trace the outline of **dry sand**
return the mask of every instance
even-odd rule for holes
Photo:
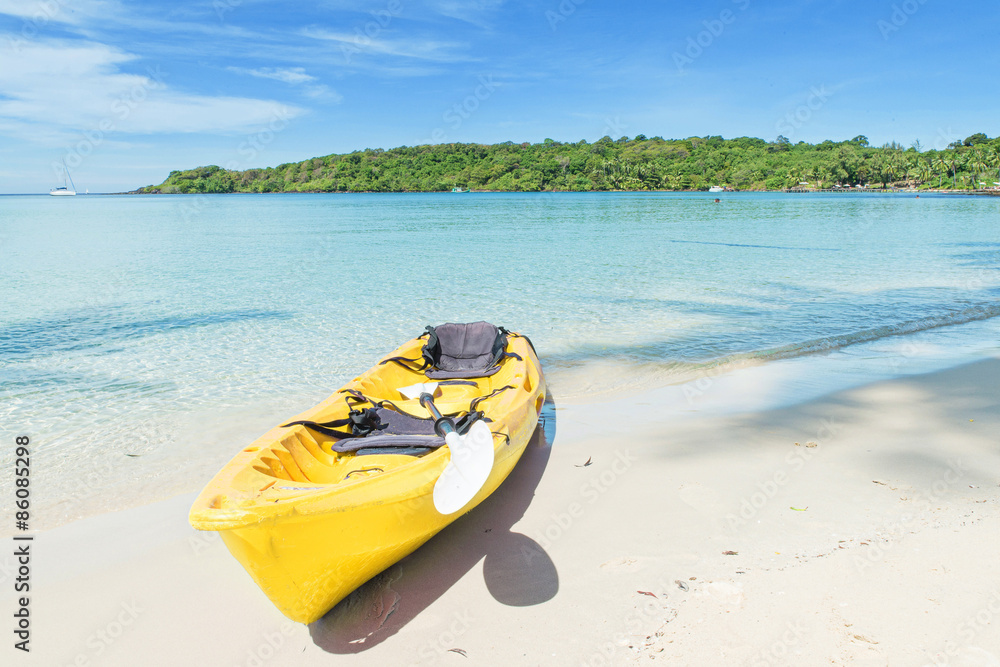
[[[949,370],[858,387],[789,407],[731,415],[669,416],[656,392],[617,404],[557,406],[546,427],[554,447],[539,436],[502,489],[401,563],[382,574],[311,627],[290,623],[270,605],[214,534],[196,533],[185,522],[191,496],[76,522],[38,535],[33,544],[31,654],[4,647],[4,664],[56,665],[617,665],[622,664],[745,665],[1000,665],[1000,360],[989,359]],[[0,559],[6,610],[13,608],[11,558]]]

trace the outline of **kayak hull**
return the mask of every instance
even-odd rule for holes
[[[494,465],[484,485],[460,511],[444,516],[434,508],[433,487],[451,458],[447,445],[420,457],[397,454],[352,455],[331,450],[332,439],[299,426],[274,428],[242,451],[205,487],[192,508],[189,521],[197,529],[218,531],[225,545],[276,607],[294,621],[311,624],[367,580],[417,549],[434,535],[493,493],[514,468],[534,431],[545,395],[545,381],[533,350],[525,337],[511,337],[507,349],[522,358],[506,358],[498,374],[475,380],[475,384],[443,387],[435,402],[444,413],[467,409],[471,398],[488,395],[502,387],[510,387],[479,403],[493,432]],[[411,414],[420,414],[419,401],[404,401],[393,389],[428,380],[422,375],[394,363],[376,366],[344,387],[374,399],[390,399]],[[290,420],[328,421],[348,414],[343,390],[312,409]],[[415,339],[387,356],[419,356],[420,340]]]

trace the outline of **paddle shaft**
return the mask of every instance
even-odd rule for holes
[[[439,427],[442,433],[446,433],[455,432],[455,428],[451,420],[444,417],[437,408],[433,401],[432,394],[424,392],[419,396],[420,404],[428,410],[435,419],[435,425]]]

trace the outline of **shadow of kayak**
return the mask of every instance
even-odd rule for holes
[[[478,506],[444,529],[416,551],[362,585],[309,628],[314,643],[327,652],[341,654],[364,652],[393,636],[448,590],[483,558],[483,575],[487,588],[494,599],[508,606],[530,606],[545,602],[555,597],[559,587],[558,573],[552,560],[539,544],[525,535],[510,530],[519,521],[530,504],[548,461],[556,430],[555,405],[549,395],[542,409],[539,423],[519,461],[508,477],[495,492]]]

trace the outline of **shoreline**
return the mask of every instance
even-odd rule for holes
[[[391,195],[402,194],[569,194],[656,193],[722,195],[747,193],[798,194],[917,194],[984,196],[1000,196],[1000,189],[987,189],[967,190],[931,188],[927,189],[893,188],[826,188],[822,189],[749,189],[729,190],[719,193],[713,193],[708,190],[639,189],[633,190],[490,190],[472,189],[458,193],[445,190],[395,191],[325,191],[321,190],[260,192],[201,192],[183,193],[143,192],[137,191],[77,193],[80,197],[97,196],[108,196],[145,195],[191,197],[206,196],[245,195],[311,195],[318,194],[335,195],[368,194]],[[12,197],[35,196],[51,196],[47,193],[0,193],[0,196]]]
[[[89,193],[105,195],[171,195],[188,196],[211,195],[255,195],[266,194],[270,195],[325,194],[335,195],[358,194],[465,194],[469,193],[486,194],[577,194],[600,193],[668,193],[717,194],[760,193],[803,194],[935,194],[1000,196],[1000,190],[959,190],[937,189],[883,188],[844,188],[840,189],[826,188],[824,189],[780,189],[766,190],[750,189],[730,190],[719,193],[712,193],[707,190],[638,189],[634,190],[588,190],[584,191],[562,190],[488,190],[472,189],[458,193],[442,190],[412,191],[326,191],[320,190],[298,191],[208,193],[173,193],[132,191],[112,193]]]
[[[842,346],[821,346],[806,353],[762,359],[757,354],[737,355],[728,361],[694,365],[683,372],[667,364],[631,364],[616,360],[591,360],[579,366],[562,364],[548,371],[549,388],[561,406],[600,409],[607,404],[621,405],[624,411],[632,400],[659,406],[660,418],[685,419],[784,407],[864,384],[939,370],[1000,352],[994,341],[1000,336],[1000,318],[993,317],[875,338]],[[144,452],[138,458],[126,459],[128,468],[97,460],[81,462],[78,476],[60,483],[48,478],[36,481],[34,524],[46,531],[110,512],[147,505],[186,493],[196,493],[241,447],[289,416],[323,399],[335,389],[332,385],[293,400],[288,397],[275,397],[236,409],[207,409],[149,418],[147,423],[172,434],[169,443]],[[109,428],[106,438],[124,437]],[[187,461],[182,470],[176,467],[177,460]],[[0,536],[9,536],[10,528],[0,531]]]
[[[289,622],[268,603],[213,533],[196,533],[185,522],[192,495],[70,523],[38,535],[34,576],[37,602],[32,664],[71,664],[80,657],[111,665],[132,665],[137,655],[154,664],[328,664],[334,652],[353,664],[447,664],[459,648],[476,664],[655,664],[670,657],[686,665],[789,659],[804,665],[822,661],[932,664],[950,650],[963,659],[996,659],[1000,623],[981,624],[971,638],[959,630],[967,615],[1000,613],[983,582],[1000,580],[1000,565],[990,556],[1000,544],[1000,459],[995,434],[1000,431],[1000,358],[992,356],[935,372],[872,382],[784,406],[719,413],[709,409],[675,420],[654,391],[617,402],[576,405],[556,402],[547,430],[554,446],[534,446],[497,493],[408,558],[364,586],[333,612],[308,628]],[[728,400],[720,382],[705,389]]]

